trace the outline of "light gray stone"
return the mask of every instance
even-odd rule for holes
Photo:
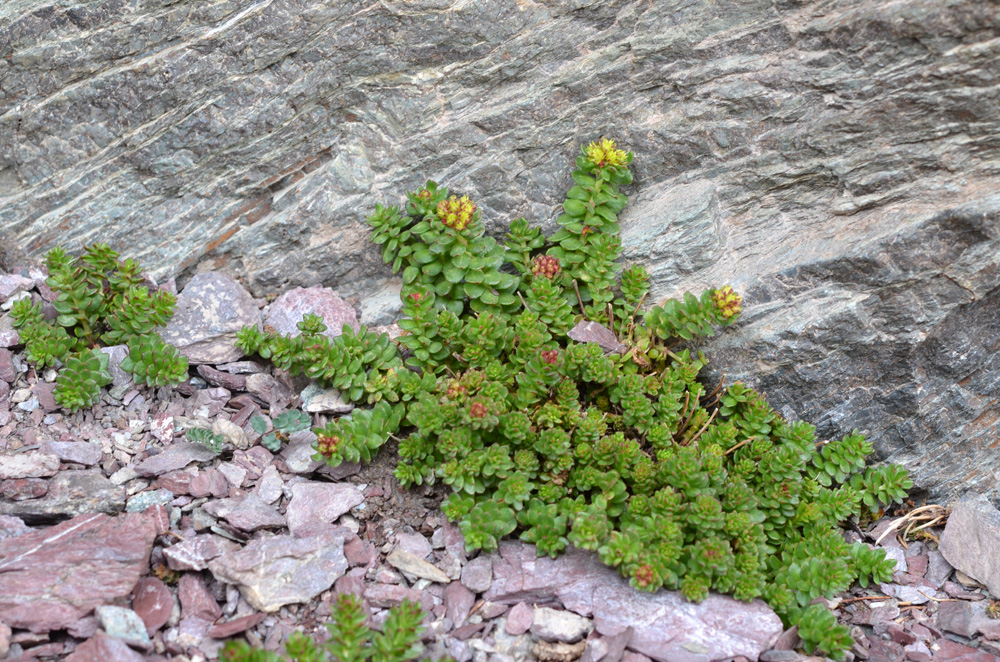
[[[138,493],[128,499],[126,506],[126,512],[143,512],[149,507],[155,505],[168,505],[174,498],[174,493],[167,489],[158,489]]]
[[[209,568],[218,580],[237,585],[243,596],[255,609],[272,613],[287,604],[306,602],[328,589],[349,567],[343,552],[343,542],[354,535],[343,529],[327,531],[305,538],[283,535],[252,540],[240,551],[224,555],[209,562]]]
[[[547,607],[535,607],[533,620],[530,630],[532,634],[546,641],[558,641],[568,643],[575,643],[587,635],[593,628],[591,621],[578,615],[567,611],[554,609]]]
[[[226,419],[218,418],[212,423],[212,432],[222,436],[237,449],[242,450],[249,448],[250,443],[245,431],[239,426]]]
[[[243,353],[235,347],[236,334],[243,326],[260,326],[260,315],[251,295],[236,281],[228,275],[220,273],[202,273],[194,276],[178,297],[175,313],[161,333],[164,339],[178,348],[191,364],[212,364],[232,362],[242,357]]]
[[[49,480],[48,490],[44,497],[22,501],[0,500],[0,515],[12,515],[22,519],[29,524],[46,523],[86,513],[99,513],[114,514],[122,511],[125,506],[125,489],[115,485],[97,469],[89,470],[61,472]]]
[[[347,414],[351,412],[354,408],[352,404],[346,402],[338,389],[325,389],[315,384],[309,384],[302,392],[300,396],[303,411],[314,413]]]
[[[96,613],[101,626],[107,635],[126,642],[132,645],[144,648],[152,648],[152,643],[147,632],[145,624],[141,617],[133,610],[118,606],[108,605],[103,605],[96,608]]]
[[[58,471],[60,464],[60,459],[55,453],[38,451],[31,451],[23,453],[16,453],[6,452],[0,455],[0,479],[38,478],[52,476]]]
[[[394,567],[406,573],[438,583],[446,584],[451,581],[447,574],[432,564],[415,555],[397,547],[387,556],[386,561]]]

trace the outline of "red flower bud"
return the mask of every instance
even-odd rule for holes
[[[537,277],[542,277],[551,279],[558,275],[561,269],[559,261],[556,257],[544,255],[540,255],[533,260],[532,267],[532,273]]]

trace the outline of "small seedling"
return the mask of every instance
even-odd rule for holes
[[[190,441],[203,444],[209,448],[217,455],[222,451],[225,440],[223,436],[216,434],[205,428],[192,428],[186,431],[186,438]]]
[[[262,435],[261,443],[264,447],[273,452],[280,450],[282,442],[287,442],[290,434],[306,429],[312,424],[309,415],[299,410],[290,410],[281,414],[273,419],[273,431],[267,432],[268,425],[265,418],[261,416],[254,417],[251,421],[252,428],[258,433]]]

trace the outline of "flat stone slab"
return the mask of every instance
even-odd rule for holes
[[[537,557],[535,547],[516,541],[501,541],[499,551],[492,555],[494,580],[490,589],[482,596],[484,600],[509,604],[559,601],[569,610],[594,620],[595,629],[604,636],[615,636],[630,627],[635,628],[627,643],[629,648],[662,662],[707,662],[741,655],[755,661],[769,640],[783,631],[782,623],[776,614],[759,599],[748,603],[715,593],[699,604],[687,602],[679,592],[662,590],[653,594],[636,591],[614,570],[602,564],[595,554],[572,548],[556,559]]]
[[[60,458],[53,453],[37,451],[31,451],[23,453],[5,453],[0,456],[0,479],[13,479],[46,477],[54,475],[58,471],[60,464]]]
[[[214,452],[203,444],[188,442],[178,442],[168,445],[163,452],[144,460],[134,467],[141,476],[156,476],[181,469],[194,462],[202,463],[214,460],[216,456]]]
[[[122,511],[125,506],[125,489],[115,485],[97,469],[76,471],[64,471],[49,480],[48,489],[44,497],[19,501],[0,500],[0,515],[10,515],[18,517],[30,524],[48,522],[56,519],[62,519],[86,513],[99,513],[114,514]]]
[[[15,538],[0,541],[0,621],[10,626],[40,632],[69,628],[92,613],[100,605],[124,602],[142,575],[148,571],[150,554],[158,529],[151,516],[137,513],[114,517],[98,513],[82,515],[52,527],[23,534]]]
[[[289,530],[294,536],[318,524],[328,524],[334,522],[339,517],[364,501],[361,490],[355,485],[346,483],[301,482],[291,485],[291,499],[286,511],[286,516]]]
[[[283,535],[252,540],[243,550],[210,561],[209,568],[217,580],[237,585],[242,595],[255,609],[265,612],[273,612],[288,604],[306,602],[331,587],[336,580],[346,572],[348,564],[343,551],[344,540],[355,537],[348,529],[339,528],[329,530],[307,538],[298,538],[288,535]]]
[[[228,275],[217,272],[195,274],[178,297],[175,313],[161,333],[164,339],[178,348],[181,354],[187,357],[190,364],[215,364],[232,362],[242,357],[243,353],[235,347],[236,334],[243,326],[259,326],[260,316],[254,299],[245,288]]]
[[[240,498],[228,498],[215,501],[208,501],[202,508],[211,515],[222,518],[238,529],[248,532],[263,528],[284,527],[287,519],[274,506],[264,503],[253,493]]]
[[[985,585],[994,596],[1000,595],[1000,559],[997,555],[997,551],[1000,547],[1000,512],[993,505],[988,498],[980,494],[968,494],[962,498],[952,511],[940,540],[939,549],[945,560],[955,568]]]

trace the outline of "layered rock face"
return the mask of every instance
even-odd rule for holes
[[[657,299],[729,281],[747,296],[745,320],[706,347],[716,372],[761,387],[783,413],[815,422],[824,439],[861,428],[884,457],[905,463],[933,497],[945,498],[965,488],[994,491],[1000,432],[1000,268],[1000,9],[995,2],[939,0],[751,0],[735,3],[628,0],[445,0],[368,2],[312,0],[110,0],[40,3],[17,0],[0,4],[0,227],[36,256],[55,245],[107,241],[166,276],[221,269],[243,278],[256,294],[321,283],[367,299],[395,284],[368,241],[364,218],[376,202],[393,202],[429,177],[475,197],[496,235],[518,215],[552,227],[579,144],[605,134],[636,152],[632,205],[622,216],[626,260],[649,265]],[[386,321],[386,310],[372,305],[364,322]]]

